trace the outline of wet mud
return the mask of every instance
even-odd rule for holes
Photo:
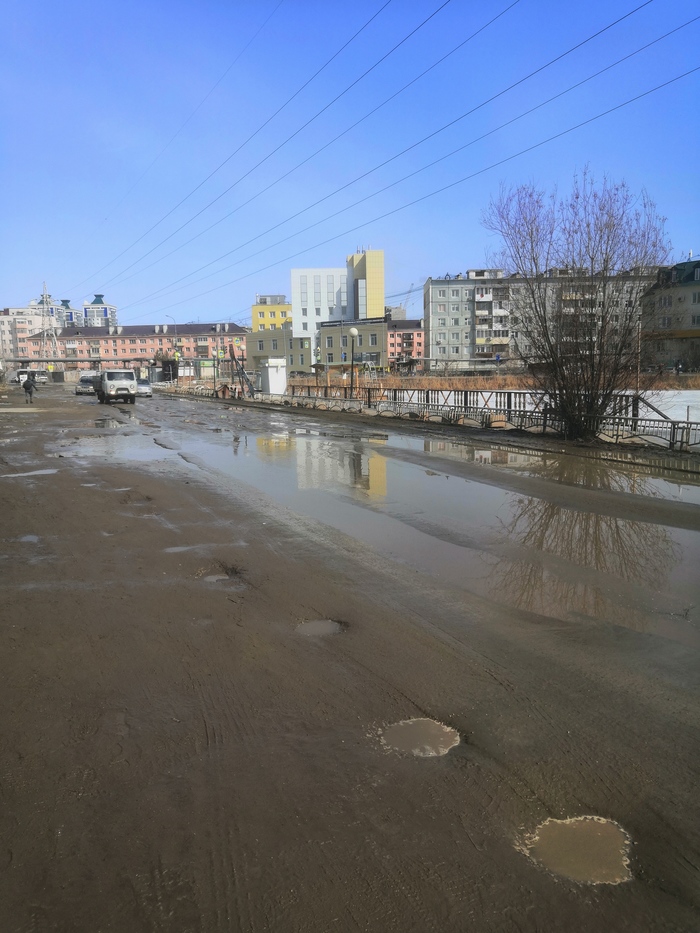
[[[50,388],[32,418],[10,413],[0,421],[0,703],[7,712],[2,738],[0,930],[90,933],[377,930],[393,933],[535,933],[542,930],[696,931],[700,914],[700,803],[695,776],[699,773],[698,528],[692,484],[572,464],[551,452],[549,462],[518,461],[515,451],[482,442],[452,449],[443,436],[372,432],[366,425],[177,400],[152,400],[96,434],[97,403]],[[343,632],[305,634],[299,625],[340,623]],[[606,819],[546,820],[550,814],[604,814]]]

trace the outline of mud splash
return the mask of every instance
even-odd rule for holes
[[[386,728],[382,736],[382,743],[393,750],[410,753],[418,757],[429,757],[446,755],[453,747],[459,744],[460,740],[458,732],[450,727],[436,721],[425,718],[417,718],[396,723]]]
[[[580,883],[595,884],[619,884],[632,879],[628,858],[630,839],[626,832],[614,821],[592,816],[582,816],[565,820],[548,819],[538,827],[534,834],[526,840],[526,852],[530,858],[551,872]]]

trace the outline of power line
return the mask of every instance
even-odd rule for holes
[[[300,94],[312,81],[373,22],[393,0],[386,0],[382,6],[303,84],[272,114],[212,171],[169,211],[123,251],[94,273],[76,285],[75,288],[97,275],[124,255],[156,228],[216,174],[266,126]]]
[[[166,237],[127,267],[98,287],[105,288],[116,279],[156,250],[206,211],[285,146],[352,89],[395,52],[453,0],[443,0],[440,6],[379,59],[323,107],[241,176],[236,181],[203,207]],[[107,265],[109,265],[139,242],[185,201],[189,195],[174,208],[129,247]],[[192,193],[201,186],[202,182]]]
[[[690,75],[700,71],[699,65],[635,96],[623,102],[504,158],[429,193],[313,245],[237,278],[166,307],[169,309],[230,286],[327,244],[432,198],[496,168],[565,136],[675,83]],[[167,309],[162,308],[157,310],[156,315]]]
[[[293,238],[384,192],[482,140],[530,114],[597,77],[696,21],[699,17],[695,17],[622,58],[493,129],[376,191],[292,234],[211,274],[216,275],[235,265],[248,260]],[[320,204],[393,161],[412,149],[441,132],[442,128],[414,144],[313,203],[195,270],[145,296],[141,301],[147,301],[250,244]],[[472,114],[508,91],[580,47],[620,21],[616,20],[600,31],[531,73],[449,123],[447,127]],[[196,281],[203,281],[212,276],[206,276]]]
[[[172,250],[118,282],[120,284],[147,270],[175,253],[214,228],[254,201],[350,132],[414,84],[479,35],[518,4],[521,0],[516,0],[409,82],[306,158],[218,220]],[[359,180],[355,179],[344,186],[276,225],[259,235],[262,236],[308,210]],[[230,254],[233,250],[191,273],[193,275]],[[104,285],[111,284],[124,273],[118,273]],[[134,262],[132,266],[146,258],[146,254]],[[155,251],[162,243],[155,246]]]

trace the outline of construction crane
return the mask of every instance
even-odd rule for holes
[[[416,283],[411,283],[410,287],[405,296],[402,306],[407,315],[408,313],[408,304],[414,289],[414,284]]]
[[[231,342],[229,345],[229,354],[239,380],[242,394],[246,395],[246,390],[251,399],[255,397],[255,390],[241,362],[236,356],[234,346]]]

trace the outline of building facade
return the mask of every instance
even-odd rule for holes
[[[382,250],[363,249],[347,257],[346,264],[348,280],[351,284],[352,294],[353,318],[357,320],[376,319],[384,315],[385,309],[384,255]]]
[[[382,250],[362,250],[347,257],[345,267],[291,269],[292,332],[295,340],[310,341],[302,350],[295,345],[293,369],[309,371],[314,363],[324,363],[330,348],[322,346],[321,327],[331,323],[344,327],[360,320],[377,319],[384,316],[384,256]],[[339,346],[329,352],[337,357]],[[299,359],[299,355],[304,357],[303,364]]]
[[[252,305],[251,320],[252,331],[256,333],[266,331],[274,331],[282,328],[287,324],[291,325],[292,315],[292,304],[288,303],[285,295],[256,295],[256,302]]]
[[[128,366],[147,365],[162,359],[195,360],[229,360],[229,345],[233,345],[236,355],[245,359],[247,331],[236,324],[206,323],[171,325],[131,325],[112,327],[101,326],[57,329],[55,350],[47,351],[45,335],[37,332],[26,340],[27,352],[16,359],[31,361],[56,361],[66,369],[91,369],[98,363],[110,363]]]
[[[509,323],[512,281],[504,279],[503,271],[494,269],[471,269],[466,272],[438,279],[429,278],[424,285],[424,305],[426,369],[450,372],[477,371],[481,369],[491,369],[496,365],[511,359],[512,335]]]
[[[683,371],[700,369],[700,260],[690,260],[660,269],[657,274],[656,279],[646,292],[642,300],[643,310],[643,339],[648,361],[656,365]]]

